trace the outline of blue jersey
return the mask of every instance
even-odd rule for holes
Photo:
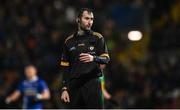
[[[21,82],[20,83],[18,86],[17,90],[20,91],[23,96],[23,108],[26,109],[41,109],[42,107],[42,101],[38,100],[40,101],[36,100],[35,102],[36,96],[36,95],[41,93],[46,90],[48,90],[48,87],[45,81],[41,79],[37,79],[37,80],[30,81],[28,80],[24,80]]]

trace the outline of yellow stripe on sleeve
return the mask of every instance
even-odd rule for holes
[[[99,55],[101,56],[105,56],[109,58],[110,58],[108,54],[104,53],[104,54]]]
[[[60,65],[63,66],[69,66],[69,62],[61,61]]]

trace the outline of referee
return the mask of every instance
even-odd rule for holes
[[[63,71],[63,86],[61,90],[61,100],[63,101],[67,108],[94,108],[99,109],[103,108],[102,94],[101,83],[99,79],[102,75],[101,69],[100,68],[100,64],[107,64],[110,60],[105,42],[103,36],[99,33],[95,32],[90,28],[92,27],[94,18],[93,13],[90,9],[86,8],[84,8],[79,11],[78,16],[76,20],[78,27],[77,31],[73,34],[66,38],[65,43],[64,41],[63,52],[61,58],[60,64]]]

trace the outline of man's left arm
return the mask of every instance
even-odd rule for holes
[[[97,50],[98,50],[97,55],[94,55],[93,57],[95,62],[102,64],[107,64],[110,60],[110,58],[108,52],[107,46],[103,37],[101,37],[98,39]]]
[[[98,49],[97,55],[91,55],[87,53],[81,53],[79,59],[81,60],[79,61],[85,62],[85,63],[94,61],[100,64],[106,64],[110,61],[110,57],[109,56],[107,47],[103,37],[102,37],[98,39],[97,47],[97,51]]]
[[[49,89],[45,81],[41,81],[40,84],[41,89],[40,87],[41,91],[41,92],[36,95],[36,98],[39,100],[46,100],[50,98],[50,94]]]

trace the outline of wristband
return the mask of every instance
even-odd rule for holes
[[[95,62],[97,62],[103,64],[107,64],[109,62],[109,58],[108,58],[105,56],[96,56],[94,55],[93,57]]]
[[[36,97],[39,101],[40,100],[42,99],[42,95],[41,94],[37,94]]]
[[[9,99],[8,97],[5,101],[6,104],[9,104],[11,101],[10,97]]]

